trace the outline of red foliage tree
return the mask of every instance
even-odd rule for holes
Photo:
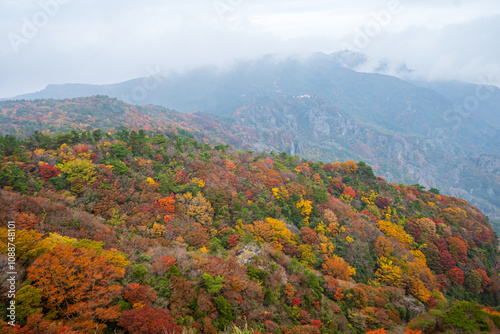
[[[351,188],[353,187],[347,186],[349,187],[345,187],[343,191],[342,195],[347,196],[347,195],[351,197],[351,198],[355,198],[356,196],[356,192]]]
[[[158,308],[154,308],[147,306],[137,308],[123,312],[120,321],[118,325],[126,329],[130,333],[153,334],[162,334],[164,333],[181,334],[183,330],[181,326],[177,325],[173,319],[166,310]]]
[[[148,305],[152,302],[158,298],[155,291],[151,286],[147,285],[141,285],[136,283],[132,283],[127,285],[124,295],[125,300],[132,305],[139,303],[143,305]]]
[[[227,246],[229,249],[234,247],[238,244],[240,237],[239,235],[230,235],[227,241]]]
[[[452,284],[456,286],[462,285],[464,282],[464,275],[463,271],[459,268],[457,267],[455,267],[449,271],[448,274],[449,277]]]
[[[48,181],[48,180],[61,174],[61,172],[58,168],[54,167],[53,167],[49,164],[44,164],[41,166],[41,170],[40,173],[44,181]]]
[[[380,196],[381,197],[377,197],[374,202],[380,209],[384,210],[390,205],[390,201],[388,198]]]
[[[14,333],[23,334],[82,334],[82,332],[77,331],[67,326],[61,325],[61,323],[56,321],[50,321],[42,319],[43,315],[41,314],[33,314],[28,317],[26,326]]]
[[[321,320],[317,319],[313,319],[315,320],[312,320],[311,325],[312,326],[319,328],[321,328],[322,324],[321,325]]]
[[[446,274],[440,274],[436,276],[437,283],[440,289],[445,290],[449,288],[450,284],[449,280]]]
[[[169,254],[167,256],[163,256],[159,257],[155,262],[154,261],[153,268],[158,275],[163,275],[168,271],[171,266],[176,264],[176,259],[174,258]]]
[[[319,328],[311,325],[307,325],[299,326],[301,325],[297,326],[296,326],[291,329],[285,328],[283,330],[283,334],[306,334],[304,333],[311,334],[319,334],[321,333]]]
[[[74,149],[73,149],[76,154],[87,153],[89,150],[88,146],[86,145],[81,144],[76,146],[75,145]]]
[[[301,251],[296,247],[298,246],[285,244],[283,247],[282,252],[287,255],[291,257],[300,258],[301,256]]]
[[[168,213],[164,216],[164,220],[167,225],[174,216],[175,208],[175,197],[173,193],[171,195],[162,199],[158,200],[158,203],[163,210],[167,212]]]
[[[485,271],[481,269],[477,269],[477,271],[479,274],[481,278],[482,282],[482,288],[484,289],[490,285],[492,284],[491,280],[488,276],[486,272],[487,271]]]
[[[443,271],[448,271],[455,267],[456,263],[449,253],[448,251],[445,251],[440,254],[440,261],[441,267]]]
[[[343,183],[343,182],[342,178],[332,178],[330,181],[331,186],[339,193],[341,193],[345,186]]]
[[[171,281],[170,288],[172,292],[170,299],[170,304],[169,306],[171,314],[176,318],[180,317],[184,317],[191,314],[191,310],[189,309],[189,305],[196,300],[197,296],[195,287],[193,282],[187,281],[180,277],[172,276],[170,280]]]
[[[448,251],[448,247],[446,241],[444,239],[440,238],[436,238],[432,241],[434,241],[434,243],[440,252]]]
[[[319,242],[316,232],[308,227],[302,227],[301,231],[301,235],[303,243],[311,245],[314,244],[318,244]]]

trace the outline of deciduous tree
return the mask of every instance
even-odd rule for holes
[[[57,245],[52,251],[39,257],[28,270],[28,278],[32,280],[35,287],[42,288],[43,305],[52,310],[60,319],[67,319],[68,324],[84,332],[92,333],[96,331],[100,333],[106,326],[103,322],[115,320],[119,317],[119,306],[111,304],[121,293],[122,288],[117,285],[110,285],[110,283],[124,277],[124,269],[111,264],[105,256],[97,254],[97,250],[80,248],[69,245]]]
[[[122,315],[118,325],[126,329],[130,333],[153,334],[165,334],[163,333],[179,334],[183,333],[182,327],[176,324],[174,320],[166,310],[158,308],[154,308],[147,306],[125,311]]]
[[[139,304],[143,306],[146,305],[150,305],[157,297],[155,290],[151,286],[147,285],[141,285],[137,283],[132,283],[127,285],[124,293],[124,297],[127,302],[132,305]]]
[[[347,280],[356,274],[355,268],[351,267],[345,260],[337,256],[331,257],[333,258],[328,257],[322,265],[322,271],[325,275],[329,275],[333,277],[338,279]]]

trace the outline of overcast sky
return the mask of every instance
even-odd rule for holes
[[[148,75],[148,68],[158,68],[163,71],[184,69],[207,64],[228,64],[234,59],[250,58],[271,53],[286,54],[317,52],[329,53],[348,48],[379,58],[406,63],[418,78],[435,80],[450,79],[479,82],[483,76],[496,85],[500,82],[500,2],[496,0],[359,0],[355,1],[339,0],[134,0],[0,0],[0,98],[40,90],[50,83],[113,83]]]

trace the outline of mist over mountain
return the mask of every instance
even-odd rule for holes
[[[174,73],[167,76],[152,71],[151,76],[110,85],[95,85],[79,84],[51,85],[39,92],[18,96],[17,99],[58,99],[97,95],[107,95],[135,105],[159,105],[185,113],[198,111],[222,117],[225,121],[246,128],[235,136],[250,139],[245,145],[251,149],[273,151],[283,151],[329,162],[352,159],[363,160],[373,165],[375,170],[389,180],[439,188],[444,193],[465,198],[495,219],[500,219],[500,187],[499,182],[500,146],[498,140],[500,133],[500,90],[494,86],[452,82],[412,82],[401,79],[410,72],[405,65],[373,60],[362,54],[347,51],[331,54],[316,53],[306,57],[279,58],[275,56],[267,56],[251,61],[243,61],[224,69],[212,67],[201,68],[183,73]],[[392,73],[400,77],[386,75],[380,73]],[[361,72],[368,70],[379,73]],[[255,131],[248,134],[249,128]]]

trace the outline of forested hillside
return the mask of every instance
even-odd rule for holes
[[[217,117],[202,113],[196,113],[184,114],[161,107],[149,105],[145,106],[134,106],[106,96],[95,96],[87,98],[78,98],[63,100],[7,101],[0,102],[0,132],[4,135],[10,134],[20,138],[27,138],[38,132],[51,135],[80,131],[99,129],[104,131],[124,127],[137,131],[141,129],[146,131],[161,130],[174,128],[188,131],[201,141],[209,141],[219,143],[230,143],[236,145],[240,145],[242,141],[234,134],[245,132],[244,127],[230,124]]]
[[[478,207],[492,219],[500,218],[500,182],[500,159],[495,144],[496,132],[485,128],[477,133],[481,126],[473,126],[476,130],[465,128],[457,134],[461,141],[453,140],[452,133],[439,131],[430,137],[410,136],[407,130],[411,124],[418,124],[423,132],[429,131],[431,125],[436,123],[426,118],[421,111],[408,111],[404,117],[399,117],[405,124],[399,133],[368,124],[365,117],[353,118],[336,103],[319,97],[293,96],[283,97],[274,93],[268,97],[254,98],[247,97],[244,105],[235,110],[231,117],[221,117],[199,112],[184,114],[161,107],[152,105],[134,106],[106,96],[96,96],[63,100],[7,101],[0,102],[0,132],[24,138],[31,136],[37,131],[49,134],[98,129],[106,131],[122,127],[138,130],[152,131],[176,128],[190,132],[200,142],[206,143],[229,144],[240,150],[285,152],[289,154],[326,162],[361,160],[370,164],[378,175],[397,183],[419,184],[440,189],[442,193],[463,198]],[[387,122],[396,116],[384,115],[378,118]],[[360,112],[369,113],[369,107]]]
[[[500,328],[500,293],[498,241],[485,215],[464,200],[439,194],[439,190],[386,182],[361,161],[327,163],[311,161],[283,153],[257,153],[197,141],[187,131],[167,128],[148,131],[135,129],[79,131],[58,135],[38,134],[22,140],[10,135],[0,136],[0,202],[2,287],[1,312],[7,314],[7,221],[16,221],[17,294],[17,327],[3,324],[0,333],[219,333],[383,333],[498,332]],[[108,123],[121,124],[119,116]]]

